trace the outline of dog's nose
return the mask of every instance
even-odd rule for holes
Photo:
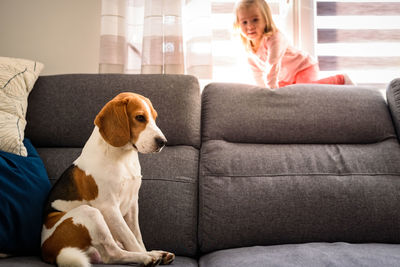
[[[155,140],[157,145],[160,149],[164,147],[166,145],[167,141],[165,138],[157,137],[159,138],[155,138]]]

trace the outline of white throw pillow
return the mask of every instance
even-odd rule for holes
[[[23,156],[27,156],[27,151],[23,143],[24,137],[24,132],[26,124],[26,116],[28,96],[44,66],[42,63],[25,59],[12,58],[8,57],[0,57],[0,150],[1,150]]]

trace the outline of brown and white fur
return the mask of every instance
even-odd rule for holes
[[[166,143],[166,139],[155,123],[157,114],[149,100],[141,95],[130,93],[121,93],[105,105],[96,117],[94,130],[85,145],[81,154],[63,174],[54,186],[50,194],[45,210],[42,234],[42,256],[44,261],[61,266],[90,266],[90,263],[100,263],[121,264],[136,263],[146,266],[154,266],[158,264],[169,264],[174,260],[175,254],[163,251],[147,251],[143,243],[138,220],[138,194],[141,183],[141,169],[138,158],[138,152],[143,153],[159,152]]]

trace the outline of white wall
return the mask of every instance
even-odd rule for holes
[[[72,73],[97,73],[99,61],[100,29],[101,1],[97,0],[0,0],[0,56],[24,58],[40,61],[46,66],[41,74],[46,75]]]

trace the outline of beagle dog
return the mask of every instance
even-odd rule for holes
[[[67,170],[63,173],[50,192],[44,213],[41,245],[43,261],[61,266],[89,266],[93,263],[125,264],[136,263],[142,266],[154,266],[158,264],[169,264],[174,260],[175,254],[163,251],[147,251],[142,239],[138,218],[138,194],[141,183],[141,169],[138,158],[138,152],[143,153],[159,152],[165,145],[167,140],[155,122],[157,115],[149,99],[137,94],[125,92],[118,95],[104,106],[94,120],[95,128],[84,146],[80,155]]]

